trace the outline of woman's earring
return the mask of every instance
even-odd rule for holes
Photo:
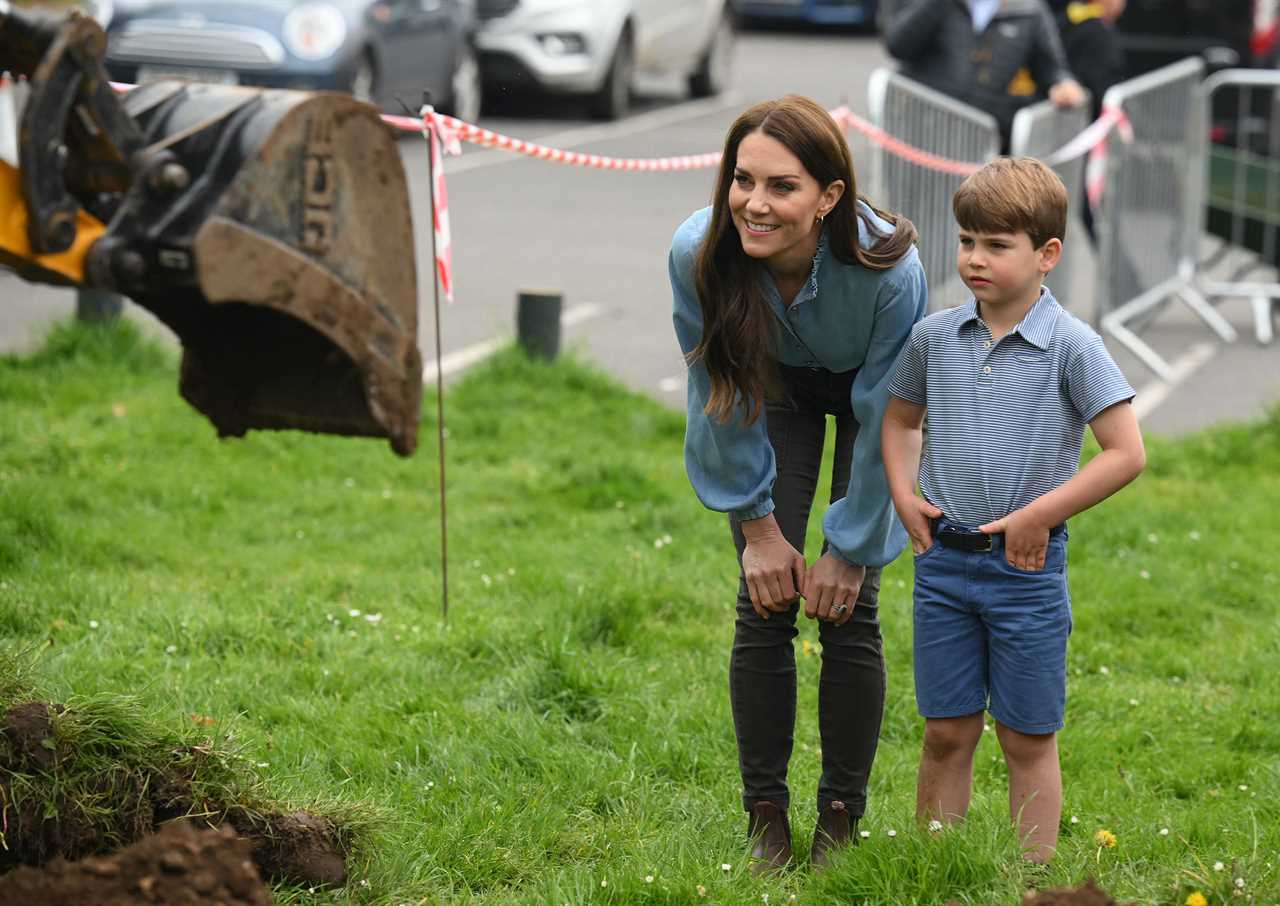
[[[825,214],[819,213],[817,216],[817,222],[820,226],[823,223]]]

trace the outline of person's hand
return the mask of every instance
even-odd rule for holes
[[[1102,0],[1101,4],[1102,10],[1101,19],[1109,25],[1113,25],[1124,12],[1126,5],[1126,0]]]
[[[1049,100],[1056,106],[1060,108],[1072,108],[1084,105],[1086,96],[1085,91],[1075,79],[1064,79],[1051,86],[1048,92]]]
[[[828,552],[822,555],[807,572],[802,591],[805,601],[804,613],[808,618],[828,621],[838,626],[842,625],[852,617],[860,589],[865,577],[866,566],[846,564]]]
[[[934,543],[929,520],[940,518],[943,514],[941,510],[923,498],[913,494],[910,498],[903,502],[903,506],[898,508],[898,514],[910,537],[914,554],[923,554]]]
[[[748,540],[742,556],[742,566],[753,608],[762,619],[769,619],[770,612],[784,612],[794,604],[805,581],[806,565],[803,557],[779,532]]]
[[[1005,533],[1005,556],[1008,563],[1015,568],[1026,571],[1040,570],[1044,568],[1049,537],[1050,527],[1038,521],[1024,509],[1016,511],[1002,518],[978,527],[980,531],[988,534]]]

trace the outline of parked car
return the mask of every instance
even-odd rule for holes
[[[723,90],[729,81],[735,28],[728,0],[479,0],[478,11],[482,23],[477,39],[486,90],[531,89],[589,97],[592,114],[610,120],[627,114],[637,72],[674,73],[686,77],[693,96],[711,96]]]
[[[773,20],[796,22],[817,25],[834,25],[868,27],[875,24],[878,4],[876,0],[734,0],[734,10],[745,19],[765,21]]]
[[[478,117],[481,93],[480,72],[473,41],[476,24],[473,0],[116,0],[108,30],[107,70],[115,80],[136,83],[172,77],[279,88],[343,90],[392,112],[403,112],[394,99],[397,94],[415,109],[427,90],[439,108],[472,122]]]

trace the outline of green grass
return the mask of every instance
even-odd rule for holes
[[[441,621],[434,399],[425,403],[422,452],[398,461],[383,442],[261,432],[227,443],[177,397],[174,363],[124,325],[103,330],[61,327],[34,357],[0,359],[0,639],[0,657],[28,666],[0,674],[0,705],[28,694],[121,715],[138,738],[205,739],[233,756],[239,782],[273,801],[359,817],[348,888],[332,893],[279,888],[277,903],[763,903],[978,904],[1015,903],[1030,880],[1006,820],[1005,771],[991,733],[980,744],[970,820],[938,834],[915,830],[912,813],[920,730],[910,679],[910,558],[886,570],[882,608],[891,686],[865,829],[872,835],[821,878],[802,871],[762,882],[747,875],[726,675],[736,568],[724,519],[700,509],[682,473],[682,419],[573,360],[547,366],[506,352],[448,392],[451,615]],[[1061,736],[1066,805],[1059,854],[1042,883],[1077,883],[1092,875],[1119,900],[1173,906],[1198,889],[1213,903],[1280,903],[1280,722],[1275,721],[1276,664],[1280,662],[1280,419],[1220,429],[1177,443],[1149,440],[1149,470],[1136,485],[1071,524],[1074,614],[1067,727]],[[797,848],[807,852],[817,774],[816,656],[798,655],[801,698],[792,773]],[[1109,850],[1093,840],[1103,827],[1119,839]]]

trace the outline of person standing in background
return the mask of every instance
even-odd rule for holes
[[[1058,106],[1075,107],[1084,102],[1084,91],[1073,76],[1054,21],[1043,0],[904,0],[883,19],[883,34],[889,53],[903,64],[902,74],[994,116],[999,124],[1003,152],[1007,152],[1012,122],[1017,111],[1045,94]]]

